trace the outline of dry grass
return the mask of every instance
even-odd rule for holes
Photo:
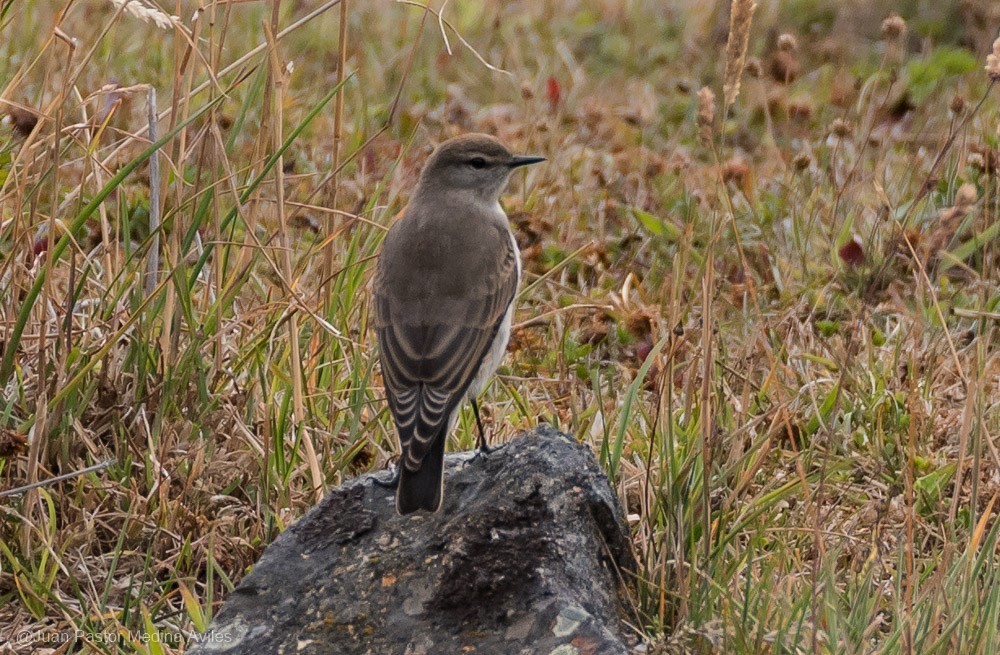
[[[745,66],[753,15],[757,7],[755,0],[733,0],[730,10],[730,24],[726,47],[725,70],[723,77],[723,86],[725,105],[730,106],[735,102],[739,94],[742,76]]]
[[[492,132],[518,151],[544,154],[550,162],[517,179],[505,200],[524,253],[526,276],[507,365],[489,391],[484,409],[499,440],[546,419],[592,445],[622,496],[642,565],[632,622],[664,653],[992,653],[1000,639],[996,498],[1000,490],[1000,408],[997,91],[990,79],[997,55],[958,46],[982,39],[953,20],[879,26],[901,5],[839,11],[836,3],[770,5],[734,25],[727,61],[710,3],[610,2],[448,3],[441,16],[410,3],[207,2],[202,8],[134,1],[127,3],[0,3],[6,120],[0,141],[0,491],[62,478],[0,499],[0,651],[180,653],[273,538],[312,505],[321,489],[389,462],[397,445],[384,406],[368,322],[367,269],[432,143],[469,129]],[[451,448],[472,448],[471,416],[463,416]],[[978,31],[990,7],[962,4]],[[142,21],[139,11],[178,15],[163,26]],[[161,103],[148,112],[149,84]],[[728,107],[715,116],[716,91]]]

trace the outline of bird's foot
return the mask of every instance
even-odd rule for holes
[[[480,441],[474,455],[470,461],[471,462],[477,461],[481,456],[485,458],[494,453],[506,447],[506,443],[490,447],[485,441]]]
[[[396,466],[393,474],[389,479],[384,481],[379,479],[380,478],[372,476],[372,481],[375,486],[385,489],[390,489],[395,490],[398,486],[400,478],[400,470],[398,466]]]

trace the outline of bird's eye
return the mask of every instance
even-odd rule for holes
[[[482,169],[486,167],[486,161],[481,157],[475,157],[469,160],[469,165],[476,169]]]

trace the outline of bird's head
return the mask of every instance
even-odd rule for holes
[[[513,170],[518,167],[543,161],[544,157],[528,156],[515,156],[495,138],[488,135],[475,133],[452,138],[439,145],[429,158],[421,175],[420,186],[423,191],[439,192],[457,190],[468,191],[491,204],[499,198]]]

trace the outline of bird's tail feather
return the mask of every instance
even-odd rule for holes
[[[432,512],[437,511],[441,504],[443,487],[443,471],[444,449],[447,434],[446,429],[447,421],[445,425],[435,438],[431,448],[416,471],[411,471],[406,468],[405,461],[401,461],[399,468],[400,473],[396,499],[397,512],[403,515],[423,509]]]

